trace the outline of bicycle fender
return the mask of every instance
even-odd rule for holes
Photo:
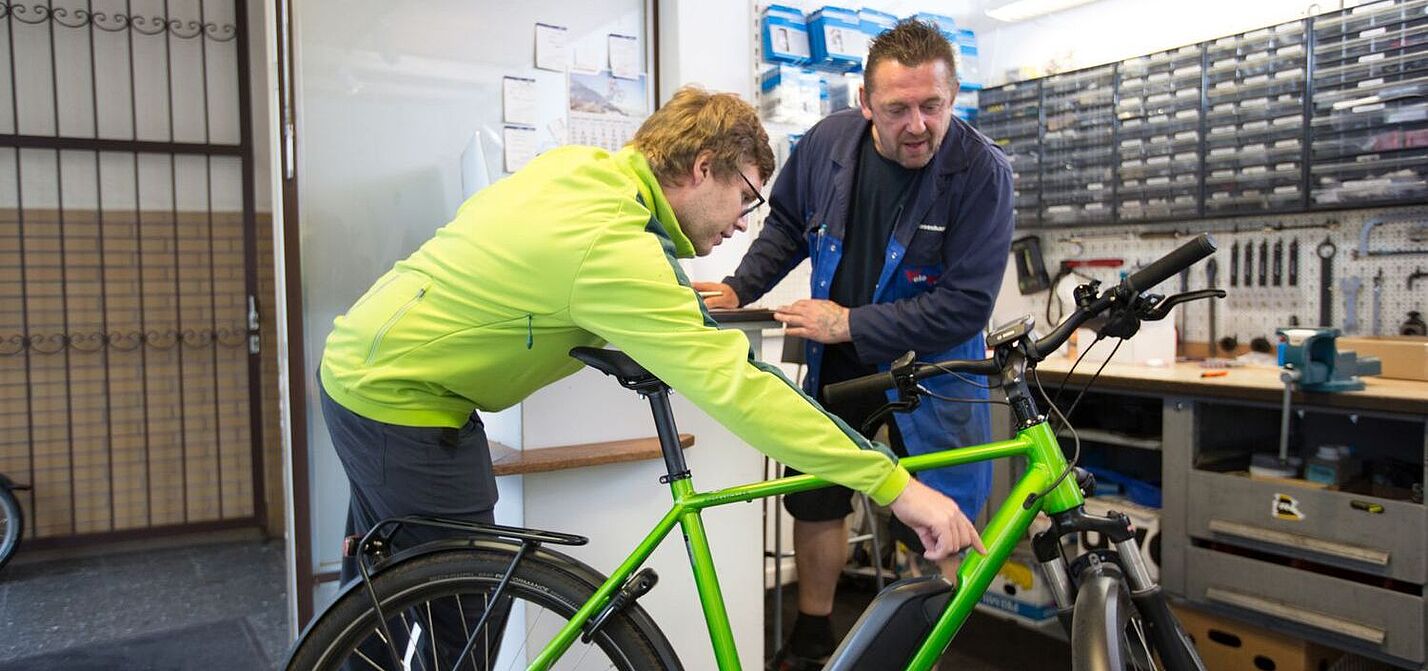
[[[401,550],[373,566],[369,575],[374,578],[384,570],[401,562],[428,555],[451,551],[484,551],[513,554],[521,548],[521,542],[498,538],[446,538],[432,541]],[[575,578],[587,584],[593,593],[609,578],[578,559],[542,546],[536,546],[526,550],[526,556],[557,565]],[[662,654],[669,650],[671,657],[662,660],[662,668],[671,671],[683,670],[682,662],[673,655],[673,647],[651,617],[635,603],[622,612],[636,620],[639,630],[656,643],[655,649]],[[353,591],[360,591],[365,587],[359,578],[341,587],[332,602],[335,603]],[[315,625],[319,618],[314,617],[299,635],[298,641],[307,635],[307,629]]]

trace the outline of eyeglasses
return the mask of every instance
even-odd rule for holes
[[[742,218],[748,215],[758,208],[766,203],[765,199],[746,176],[740,171],[736,171],[746,184],[754,195],[755,200],[747,204],[740,213],[739,217]]]

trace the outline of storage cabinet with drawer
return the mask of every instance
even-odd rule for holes
[[[1321,445],[1348,445],[1361,474],[1335,486],[1298,479],[1255,477],[1248,472],[1253,454],[1278,452],[1280,409],[1273,404],[1219,399],[1168,399],[1164,421],[1167,437],[1164,527],[1166,588],[1198,604],[1307,638],[1406,667],[1420,668],[1425,660],[1424,621],[1428,614],[1423,588],[1428,579],[1428,513],[1421,500],[1428,432],[1424,415],[1312,406],[1296,407],[1291,423],[1290,454],[1310,458]],[[1172,449],[1169,435],[1179,435],[1180,449]]]

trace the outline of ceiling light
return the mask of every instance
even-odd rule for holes
[[[1004,5],[986,11],[987,15],[1000,21],[1011,23],[1023,21],[1034,17],[1052,13],[1093,2],[1095,0],[1015,0]]]

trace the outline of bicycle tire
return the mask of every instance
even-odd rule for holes
[[[4,567],[13,556],[23,535],[24,525],[24,518],[18,502],[10,488],[5,486],[0,486],[0,570]]]
[[[1159,667],[1155,656],[1152,652],[1153,642],[1147,632],[1147,622],[1143,620],[1133,601],[1123,580],[1111,575],[1096,575],[1084,580],[1079,586],[1073,612],[1071,638],[1073,671],[1123,671],[1127,669],[1154,669]]]
[[[421,604],[458,595],[490,595],[508,569],[513,555],[502,550],[441,550],[398,562],[372,576],[371,585],[390,623]],[[284,668],[290,671],[325,671],[346,668],[396,668],[379,638],[377,617],[368,593],[359,587],[345,590],[304,632],[295,645]],[[583,645],[579,637],[554,668],[567,668],[572,655],[582,661],[597,648],[610,664],[595,667],[634,671],[679,668],[677,657],[665,636],[639,604],[633,604],[608,619],[592,639],[592,645]],[[570,565],[563,566],[555,553],[542,552],[558,559],[529,555],[523,558],[505,590],[509,597],[558,616],[560,626],[586,602],[598,587],[581,576],[582,572]],[[379,663],[352,653],[362,646],[380,645],[383,652]],[[523,644],[527,659],[544,647],[545,641]],[[425,649],[419,631],[412,636],[413,646]],[[435,637],[426,637],[435,653]],[[473,652],[473,664],[461,666],[465,669],[478,665]],[[453,659],[458,651],[443,651]],[[421,669],[422,664],[412,664],[411,669]],[[557,625],[541,631],[559,630]],[[438,666],[450,670],[452,664]]]

